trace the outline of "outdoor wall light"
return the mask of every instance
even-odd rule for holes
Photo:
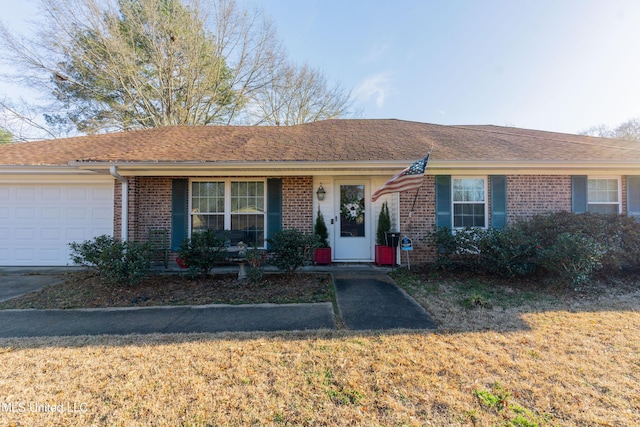
[[[319,201],[323,201],[325,198],[326,192],[323,187],[321,183],[316,193],[317,194],[317,198]]]

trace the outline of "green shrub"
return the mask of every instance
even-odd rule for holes
[[[436,263],[438,267],[451,270],[460,269],[474,269],[478,266],[477,259],[480,254],[478,244],[489,231],[483,229],[473,228],[457,229],[454,231],[447,227],[438,227],[433,235],[435,244],[438,249],[438,257]]]
[[[624,253],[628,250],[633,253],[639,249],[627,248],[623,241],[624,227],[632,229],[640,226],[635,220],[621,215],[608,215],[588,213],[580,214],[563,211],[541,215],[537,215],[527,221],[515,223],[514,227],[536,242],[537,263],[546,273],[561,281],[576,285],[586,282],[594,272],[603,269],[612,272],[620,270],[622,266],[635,263]],[[637,229],[636,235],[640,235],[640,228]],[[640,239],[636,238],[636,244],[640,244]]]
[[[73,242],[69,244],[71,251],[71,259],[73,263],[90,267],[96,268],[100,276],[108,283],[134,285],[140,280],[148,275],[150,270],[150,252],[148,243],[132,242],[123,242],[107,235],[103,235],[81,243]]]
[[[225,246],[226,236],[220,234],[212,230],[207,230],[200,232],[194,232],[190,238],[185,239],[177,254],[188,267],[189,273],[192,277],[199,276],[206,276],[213,267],[221,263],[227,255],[227,250]]]
[[[465,229],[452,231],[447,228],[439,228],[433,234],[438,250],[437,266],[452,269],[477,270],[508,277],[525,276],[534,273],[541,272],[574,285],[584,283],[595,272],[601,270],[611,273],[627,268],[640,268],[640,223],[624,215],[578,214],[560,212],[544,215],[538,215],[526,221],[521,221],[501,230]]]
[[[378,219],[377,227],[376,232],[376,244],[382,246],[387,245],[385,233],[390,232],[391,228],[391,222],[390,213],[388,207],[388,203],[385,201],[382,206]]]
[[[538,262],[541,267],[552,274],[556,274],[558,279],[569,282],[574,285],[578,285],[587,281],[592,273],[596,271],[602,267],[601,261],[606,251],[602,245],[598,243],[592,238],[578,233],[565,232],[559,234],[553,244],[546,248],[540,248],[538,251]]]
[[[480,268],[488,272],[502,276],[508,277],[525,276],[536,271],[536,241],[521,230],[517,228],[506,228],[502,230],[492,230],[485,232],[477,242],[477,246],[479,250],[476,262]]]
[[[640,222],[633,218],[622,215],[610,215],[590,213],[576,214],[565,211],[543,215],[537,215],[525,222],[520,222],[514,225],[527,235],[534,237],[541,248],[549,248],[554,245],[559,235],[563,233],[578,234],[589,238],[606,250],[601,260],[603,270],[610,273],[624,269],[640,269]]]
[[[247,277],[252,283],[256,283],[261,281],[264,275],[263,260],[264,262],[264,255],[263,251],[254,246],[247,250],[246,256],[247,260]]]
[[[314,235],[317,241],[318,247],[323,248],[329,248],[328,236],[328,232],[326,224],[323,216],[319,208],[318,210],[316,221],[314,227]]]
[[[273,255],[273,262],[276,267],[287,272],[291,272],[311,262],[311,256],[316,243],[313,235],[306,234],[300,231],[293,229],[279,231],[271,238],[266,240],[270,246],[269,250]]]

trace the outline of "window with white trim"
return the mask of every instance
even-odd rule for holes
[[[486,178],[452,178],[453,228],[478,227],[486,227],[487,210],[486,199]]]
[[[587,198],[588,202],[587,209],[589,212],[605,214],[617,214],[621,212],[620,195],[620,180],[617,178],[588,178],[588,191]]]
[[[244,231],[246,238],[245,243],[260,247],[264,247],[266,216],[265,202],[266,198],[266,186],[264,180],[252,181],[193,181],[191,185],[191,228],[192,232],[208,230],[221,231],[225,230]]]

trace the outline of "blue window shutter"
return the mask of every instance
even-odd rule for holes
[[[491,227],[499,229],[505,227],[507,224],[507,196],[506,192],[507,182],[506,176],[502,175],[490,176],[491,206]]]
[[[282,179],[279,178],[267,179],[267,239],[273,236],[282,229]]]
[[[572,176],[572,185],[571,192],[572,190],[571,202],[572,204],[571,209],[573,213],[583,213],[587,212],[587,194],[588,176]]]
[[[435,175],[436,213],[436,228],[445,227],[452,228],[452,214],[451,209],[452,204],[451,187],[451,176],[445,175]]]
[[[635,217],[636,219],[640,219],[640,176],[627,176],[627,212],[628,216]]]
[[[188,198],[188,179],[172,179],[172,200],[171,223],[171,249],[174,251],[178,251],[187,236],[187,220]]]

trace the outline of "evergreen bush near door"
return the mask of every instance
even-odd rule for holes
[[[382,206],[378,219],[377,229],[376,234],[376,245],[387,246],[386,240],[385,233],[390,231],[391,227],[391,222],[390,215],[387,202],[385,201]]]
[[[328,236],[328,232],[327,227],[320,209],[318,209],[316,221],[314,227],[314,234],[316,238],[317,242],[318,248],[329,248]]]
[[[295,229],[287,229],[277,233],[271,238],[267,240],[270,246],[269,250],[273,255],[273,262],[276,267],[287,272],[292,272],[308,263],[311,259],[312,249],[316,247],[315,237],[304,233]]]
[[[328,231],[321,211],[318,209],[316,222],[314,228],[314,235],[317,246],[314,251],[314,264],[326,265],[330,265],[332,261],[332,254],[328,239]]]

